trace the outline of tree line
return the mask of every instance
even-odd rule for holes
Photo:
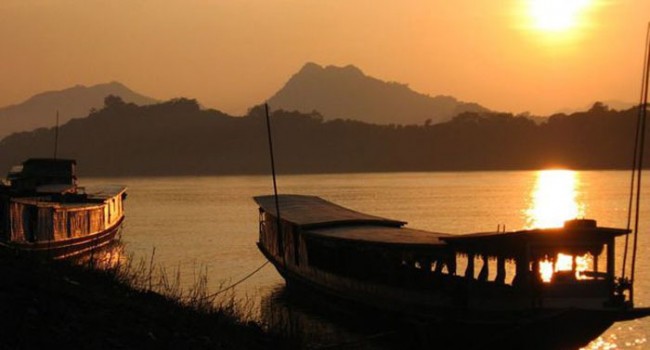
[[[503,113],[463,113],[446,123],[417,125],[377,125],[351,120],[324,121],[318,111],[308,114],[279,110],[271,115],[276,164],[279,173],[321,173],[419,171],[516,170],[556,167],[575,169],[627,169],[631,166],[638,107],[620,112],[597,102],[590,110],[569,115],[561,114],[552,116],[539,125],[526,117]],[[270,167],[264,106],[253,107],[246,116],[236,117],[214,110],[202,109],[195,100],[180,98],[154,105],[140,106],[123,102],[119,97],[109,96],[101,110],[92,110],[86,118],[74,119],[59,128],[58,154],[60,158],[76,159],[80,175],[110,176],[206,175],[219,174],[268,174]],[[43,128],[34,131],[13,134],[0,141],[0,172],[29,158],[53,156],[55,130]]]

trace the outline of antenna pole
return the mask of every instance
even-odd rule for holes
[[[631,267],[631,279],[630,279],[632,286],[630,290],[630,300],[633,304],[633,288],[635,275],[635,271],[637,248],[637,243],[639,227],[640,198],[641,190],[641,178],[643,167],[643,162],[645,135],[645,128],[647,116],[648,102],[648,90],[650,78],[650,23],[648,23],[646,42],[646,61],[644,81],[642,90],[643,94],[642,102],[640,106],[641,110],[640,116],[641,120],[639,147],[638,170],[636,196],[635,219],[635,226],[633,243],[633,247]]]
[[[283,235],[281,229],[280,208],[279,204],[277,187],[275,167],[274,155],[270,122],[269,108],[267,103],[265,103],[265,110],[267,130],[268,139],[272,173],[273,181],[275,204],[276,209],[277,227],[277,235],[278,249],[284,261]]]
[[[57,157],[58,143],[59,125],[59,112],[57,109],[56,115],[56,119],[55,136],[54,155],[54,159],[58,158]]]

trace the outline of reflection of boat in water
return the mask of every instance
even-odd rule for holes
[[[271,330],[289,341],[286,347],[300,349],[317,348],[343,348],[339,345],[350,343],[368,345],[364,338],[378,334],[393,334],[374,324],[362,323],[354,317],[350,317],[339,309],[333,312],[332,308],[337,308],[335,304],[322,300],[315,304],[308,298],[304,298],[298,293],[294,293],[283,286],[279,286],[271,292],[263,296],[260,307],[260,312],[261,321]],[[374,348],[369,345],[362,348]],[[380,341],[386,341],[385,336]],[[356,346],[355,350],[363,347]]]
[[[5,248],[51,258],[65,258],[91,251],[108,244],[114,239],[124,218],[123,204],[126,194],[125,186],[105,186],[89,189],[78,187],[75,170],[76,164],[75,160],[52,159],[29,159],[20,166],[13,168],[8,175],[9,186],[0,185],[0,245]]]
[[[272,291],[262,297],[260,308],[262,322],[269,330],[287,340],[287,348],[304,349],[348,349],[367,350],[440,348],[443,344],[448,348],[457,348],[463,345],[457,338],[437,334],[435,340],[426,339],[425,330],[420,325],[388,318],[371,310],[347,305],[334,298],[316,298],[310,293],[304,293],[299,289],[278,286]]]
[[[616,322],[648,316],[650,308],[635,308],[630,297],[631,283],[615,275],[615,239],[630,234],[630,230],[600,227],[592,220],[570,220],[560,228],[453,235],[404,228],[405,222],[387,219],[356,212],[313,196],[281,195],[277,197],[280,211],[278,215],[274,196],[255,197],[260,209],[260,236],[258,245],[263,254],[272,262],[290,287],[306,288],[339,301],[381,313],[401,316],[434,326],[430,336],[457,334],[466,342],[509,344],[518,347],[573,347],[585,344]]]

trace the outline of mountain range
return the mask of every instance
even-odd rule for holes
[[[92,108],[97,109],[103,107],[105,96],[110,95],[119,96],[125,101],[140,105],[155,104],[157,100],[135,92],[118,82],[111,82],[87,87],[80,85],[58,91],[49,91],[38,94],[21,103],[0,108],[0,139],[12,133],[32,130],[44,127],[53,127],[56,123],[56,113],[59,112],[59,123],[63,124],[71,119],[87,116]]]
[[[366,75],[357,67],[350,65],[344,67],[328,66],[324,67],[314,63],[307,63],[295,74],[268,101],[272,110],[295,111],[306,114],[319,114],[325,121],[339,119],[360,121],[371,124],[386,125],[433,125],[445,122],[463,113],[490,113],[487,109],[475,103],[462,102],[450,96],[438,96],[432,97],[414,91],[404,84],[383,81]],[[19,104],[0,108],[0,139],[16,132],[22,132],[55,126],[56,120],[56,112],[60,112],[60,126],[73,118],[82,118],[103,107],[104,99],[109,95],[119,96],[124,102],[139,105],[147,105],[159,102],[154,99],[135,92],[119,82],[112,82],[88,87],[80,85],[59,91],[51,91],[38,94]],[[633,105],[609,100],[605,104],[617,110],[627,109]],[[539,124],[547,121],[548,117],[521,115]],[[571,114],[579,110],[567,110],[562,114]],[[584,107],[580,111],[589,109]]]
[[[384,124],[407,125],[428,123],[433,124],[444,122],[463,112],[488,112],[486,108],[474,103],[462,102],[451,96],[437,96],[433,97],[413,91],[407,85],[394,82],[388,82],[366,75],[358,68],[352,65],[343,67],[329,66],[323,67],[314,63],[307,63],[274,95],[267,101],[273,111],[280,109],[305,113],[317,111],[327,120],[336,119],[351,119],[376,124]]]

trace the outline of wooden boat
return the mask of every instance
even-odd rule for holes
[[[66,258],[86,253],[110,243],[116,237],[124,218],[123,201],[126,197],[126,188],[122,186],[102,186],[91,190],[77,186],[76,165],[75,160],[55,159],[29,159],[20,166],[12,168],[7,178],[9,185],[0,185],[0,246],[4,248],[54,259]]]
[[[560,228],[453,235],[407,228],[405,222],[369,215],[348,209],[314,196],[292,195],[254,197],[259,209],[259,249],[285,279],[288,287],[309,290],[349,305],[414,320],[432,326],[433,337],[454,334],[473,345],[494,341],[502,347],[572,347],[584,345],[616,322],[648,316],[650,308],[635,308],[630,298],[631,284],[628,279],[618,278],[615,273],[615,239],[630,234],[630,230],[601,227],[593,220],[570,220]],[[568,268],[560,268],[568,259]]]

